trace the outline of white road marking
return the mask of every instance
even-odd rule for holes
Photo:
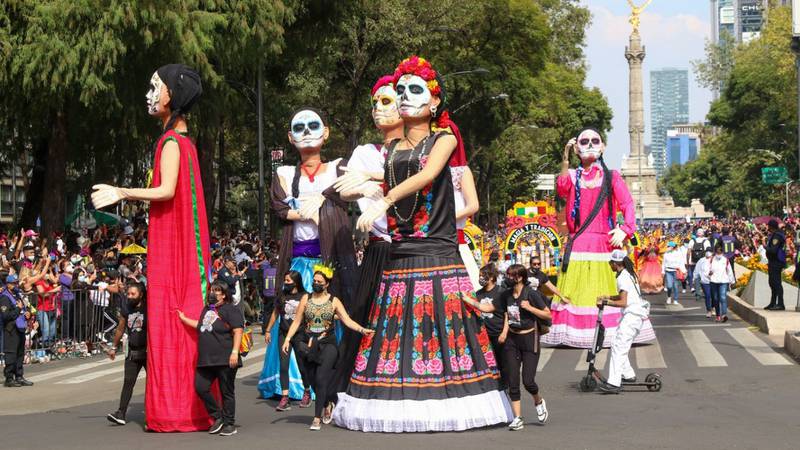
[[[653,325],[653,328],[676,328],[680,329],[699,328],[711,328],[728,327],[732,325],[729,323],[710,323],[706,324],[697,324],[675,325]]]
[[[554,351],[554,348],[540,347],[540,353],[538,363],[538,371],[541,371],[546,366],[550,359]]]
[[[680,330],[683,338],[696,361],[699,367],[723,367],[728,365],[723,357],[710,342],[706,334],[701,330]]]
[[[105,376],[115,374],[117,374],[122,370],[118,367],[113,367],[113,368],[104,370],[96,371],[57,382],[54,384],[77,384],[96,379]]]
[[[761,364],[766,366],[779,365],[794,365],[783,355],[778,353],[767,344],[746,328],[735,328],[726,330],[739,344]]]
[[[244,362],[244,366],[237,371],[237,380],[258,373],[260,373],[263,368],[263,362],[264,358],[259,358],[265,354],[267,350],[267,345],[249,353]]]
[[[652,344],[634,347],[634,351],[636,367],[642,369],[667,368],[659,342],[657,340]]]
[[[83,371],[92,369],[110,364],[121,364],[124,360],[124,355],[120,355],[114,360],[107,359],[95,362],[82,364],[72,367],[27,377],[31,382],[39,382]]]
[[[603,369],[605,367],[607,358],[610,351],[610,348],[604,348],[595,358],[595,368],[599,370]],[[578,363],[575,368],[576,371],[584,371],[588,370],[589,365],[587,361],[588,350],[583,350],[580,354],[580,358]]]
[[[109,383],[122,383],[124,380],[124,376],[108,380]],[[137,380],[142,380],[146,378],[146,370],[142,369],[137,378]]]

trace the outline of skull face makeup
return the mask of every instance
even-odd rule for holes
[[[161,91],[164,84],[157,72],[154,72],[150,81],[150,88],[146,95],[147,106],[149,115],[157,116],[161,111],[160,101],[161,99]]]
[[[372,113],[373,119],[377,127],[382,128],[392,127],[402,123],[398,108],[398,100],[397,95],[394,89],[391,85],[387,85],[378,89],[372,97]]]
[[[422,117],[425,113],[425,107],[429,105],[432,99],[431,93],[425,80],[417,75],[406,74],[400,77],[397,83],[396,90],[398,97],[398,102],[401,117]]]
[[[315,112],[311,110],[302,110],[293,117],[291,123],[291,128],[289,134],[290,140],[295,147],[300,150],[321,147],[327,136],[327,129],[324,124],[322,118]]]
[[[598,160],[605,149],[605,147],[601,137],[595,130],[584,130],[578,137],[577,141],[578,155],[583,162],[593,162]]]

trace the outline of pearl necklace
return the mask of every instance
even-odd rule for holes
[[[411,175],[411,168],[414,158],[414,152],[418,147],[422,147],[417,155],[417,174],[422,168],[421,158],[425,144],[429,136],[427,136],[411,149],[407,166],[406,181]],[[393,148],[388,160],[389,170],[389,188],[392,189],[398,185],[395,173],[394,165],[394,161],[397,150]],[[407,223],[412,220],[413,217],[418,205],[419,195],[419,191],[415,192],[415,197],[413,206],[408,217],[403,217],[400,213],[396,204],[393,205],[394,212],[400,222]]]

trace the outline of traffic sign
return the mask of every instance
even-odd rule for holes
[[[787,169],[784,167],[762,167],[762,182],[765,184],[781,184],[785,183],[789,181]]]

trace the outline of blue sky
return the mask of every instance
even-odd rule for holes
[[[643,80],[645,107],[645,145],[650,143],[650,95],[649,91],[650,71],[668,67],[689,69],[690,122],[703,122],[711,100],[711,92],[698,86],[691,65],[691,61],[703,58],[705,41],[710,35],[710,2],[706,0],[654,0],[643,14],[640,29],[643,44],[646,49],[643,71]],[[623,156],[629,152],[628,121],[628,66],[623,54],[631,29],[628,19],[630,8],[626,0],[581,0],[592,11],[592,24],[587,33],[586,52],[589,69],[586,85],[592,87],[599,87],[608,99],[614,113],[613,128],[608,137],[606,158],[610,167],[619,168]],[[644,0],[633,0],[638,5]]]

